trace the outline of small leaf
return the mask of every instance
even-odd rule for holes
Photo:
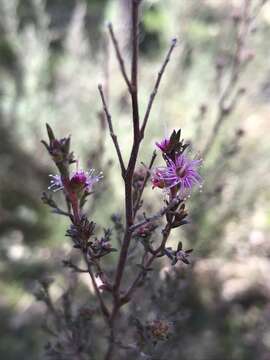
[[[48,152],[49,152],[50,149],[49,146],[46,141],[42,140],[41,139],[41,143],[44,145]]]
[[[55,137],[52,129],[48,123],[46,123],[46,126],[49,139],[51,141],[55,140]]]

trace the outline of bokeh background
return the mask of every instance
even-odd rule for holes
[[[44,348],[49,336],[43,329],[46,307],[34,297],[39,281],[43,276],[55,278],[50,291],[55,302],[61,300],[72,274],[62,266],[62,260],[70,255],[71,245],[65,235],[68,222],[50,213],[41,200],[41,193],[48,188],[48,174],[56,172],[40,140],[46,137],[45,122],[49,122],[59,137],[72,134],[73,149],[82,166],[90,166],[104,171],[104,180],[89,205],[89,212],[101,228],[112,226],[109,219],[113,213],[122,213],[123,189],[115,154],[103,118],[97,88],[98,82],[104,84],[117,134],[126,159],[130,146],[131,134],[130,105],[127,92],[106,34],[106,21],[112,21],[127,62],[129,58],[129,16],[127,0],[0,0],[0,275],[0,358],[7,360],[35,360],[44,358]],[[188,267],[177,265],[173,270],[165,259],[156,270],[157,281],[141,305],[138,300],[127,310],[143,322],[160,316],[174,322],[174,329],[168,345],[164,344],[159,349],[159,359],[169,354],[172,359],[215,360],[270,360],[270,236],[269,184],[270,132],[270,64],[269,60],[270,4],[266,1],[249,34],[243,55],[250,60],[239,76],[237,87],[241,93],[232,112],[226,115],[205,159],[203,168],[204,186],[188,200],[191,223],[173,235],[172,243],[181,239],[186,247],[194,247],[193,263]],[[244,0],[188,0],[144,0],[142,8],[140,31],[140,67],[139,76],[141,109],[144,110],[158,70],[172,38],[178,37],[178,45],[171,59],[154,106],[139,161],[148,163],[156,141],[175,129],[182,128],[183,137],[191,142],[193,152],[202,152],[212,133],[218,111],[219,88],[228,74],[235,46],[235,23]],[[148,188],[144,205],[151,210],[160,207],[162,195]],[[80,278],[80,302],[92,295],[87,278]],[[95,359],[101,359],[97,347]]]

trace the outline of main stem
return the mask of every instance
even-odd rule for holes
[[[131,86],[130,90],[132,106],[133,134],[133,144],[125,176],[125,215],[126,228],[120,253],[119,260],[117,266],[114,287],[113,289],[114,303],[110,319],[111,336],[109,346],[104,360],[109,360],[112,358],[114,349],[114,339],[115,319],[117,316],[121,305],[120,292],[120,288],[128,253],[128,251],[132,235],[130,228],[134,222],[133,210],[132,182],[141,140],[140,131],[139,106],[138,105],[138,87],[137,83],[138,75],[138,26],[139,0],[132,0],[132,49],[131,72]]]
[[[126,227],[123,242],[117,267],[114,288],[115,299],[118,295],[119,289],[123,274],[132,233],[129,229],[133,223],[133,209],[132,186],[133,176],[135,168],[141,139],[140,134],[139,108],[138,105],[138,88],[137,84],[138,72],[138,22],[139,0],[133,0],[132,5],[132,53],[131,76],[131,92],[132,108],[133,130],[133,144],[125,178],[125,203],[126,223]]]
[[[128,253],[133,231],[132,227],[138,206],[133,204],[133,198],[132,189],[133,177],[139,150],[141,142],[143,138],[146,125],[153,102],[159,86],[160,81],[176,43],[174,39],[169,51],[159,74],[152,94],[149,103],[146,114],[144,119],[142,128],[140,130],[140,121],[138,99],[138,28],[139,6],[141,0],[132,0],[132,27],[131,32],[132,46],[131,69],[131,78],[130,82],[127,78],[122,58],[119,52],[118,45],[114,37],[113,30],[109,28],[115,47],[117,55],[119,59],[121,70],[128,87],[131,98],[132,108],[133,132],[133,143],[128,165],[124,173],[125,197],[125,220],[126,226],[119,258],[117,266],[113,290],[113,307],[109,319],[109,323],[111,332],[109,345],[105,356],[105,360],[112,359],[115,346],[115,320],[118,315],[120,307],[129,300],[128,296],[121,296],[120,287],[127,259]],[[163,236],[163,241],[160,247],[156,251],[149,261],[150,265],[165,244],[171,229],[166,226]],[[142,277],[139,275],[137,280],[132,288],[131,293],[135,290],[137,282]]]

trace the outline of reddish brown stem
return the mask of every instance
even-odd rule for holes
[[[67,194],[71,204],[73,215],[73,221],[75,225],[79,225],[81,220],[80,213],[79,200],[77,194],[71,190],[69,185],[69,181],[67,178],[63,178],[62,180]],[[110,314],[101,295],[100,290],[98,286],[94,275],[91,266],[88,261],[86,252],[82,251],[87,268],[89,274],[91,278],[95,293],[99,301],[101,310],[103,314],[105,319],[108,321]]]
[[[139,1],[133,0],[132,5],[132,53],[131,76],[131,85],[132,89],[131,93],[133,126],[133,136],[134,134],[133,144],[125,178],[125,201],[126,223],[126,229],[117,267],[114,288],[115,294],[117,294],[119,289],[124,270],[125,265],[132,233],[128,230],[133,223],[133,210],[132,187],[132,183],[134,171],[136,164],[139,149],[140,141],[139,109],[138,106],[138,90],[137,86],[138,68],[138,21]]]
[[[155,84],[153,93],[151,95],[141,131],[140,126],[140,121],[138,99],[138,17],[140,0],[132,0],[132,25],[131,36],[132,46],[131,69],[131,80],[129,81],[126,73],[123,59],[120,53],[118,45],[111,26],[109,26],[109,29],[119,63],[122,74],[130,92],[132,108],[133,134],[133,143],[128,164],[126,169],[124,178],[125,184],[125,230],[117,266],[115,275],[115,279],[113,289],[113,308],[109,320],[112,334],[105,359],[108,360],[112,358],[114,347],[114,324],[120,308],[125,302],[121,299],[120,290],[121,283],[124,272],[133,231],[132,227],[135,215],[138,209],[138,204],[136,203],[134,208],[133,200],[132,185],[134,172],[140,146],[146,125],[158,87],[174,46],[176,41],[174,41],[164,62]],[[102,88],[99,87],[105,111],[109,125],[111,124],[111,119],[105,102],[102,96]],[[146,176],[144,183],[143,190],[149,176]],[[169,235],[169,231],[165,238],[167,239]],[[114,142],[116,138],[112,137]],[[119,149],[120,156],[122,154]],[[139,201],[142,199],[140,195]]]
[[[102,85],[99,85],[98,87],[100,94],[103,106],[104,112],[106,117],[110,132],[110,134],[116,150],[120,166],[122,174],[122,177],[125,178],[126,171],[120,148],[117,137],[114,132],[114,131],[111,118],[105,98],[103,90]]]
[[[133,119],[134,141],[134,145],[139,143],[139,117],[138,94],[138,88],[137,84],[138,76],[138,24],[139,0],[133,0],[132,5],[132,52],[131,75],[131,93],[132,107]],[[133,151],[134,153],[134,148]]]

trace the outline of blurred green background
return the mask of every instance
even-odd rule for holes
[[[46,137],[45,122],[50,123],[59,137],[72,134],[73,149],[82,166],[91,166],[104,171],[104,183],[99,188],[89,207],[92,217],[101,227],[110,225],[111,213],[122,213],[123,189],[115,154],[102,117],[97,85],[101,82],[105,87],[116,131],[126,159],[129,152],[131,140],[130,104],[124,82],[121,78],[112,48],[106,36],[106,21],[112,21],[127,62],[129,58],[128,35],[129,22],[128,1],[122,0],[0,0],[0,272],[0,358],[7,360],[35,360],[44,358],[43,346],[47,343],[47,335],[41,330],[46,309],[34,296],[38,280],[48,275],[57,279],[51,288],[54,300],[61,299],[69,272],[63,269],[61,262],[70,253],[71,244],[64,235],[68,223],[53,216],[40,200],[41,194],[48,186],[48,174],[56,172],[39,140]],[[181,238],[186,247],[194,247],[193,265],[187,269],[180,266],[174,271],[164,259],[156,275],[167,289],[165,294],[161,287],[153,290],[154,307],[150,308],[152,312],[165,315],[175,312],[183,315],[182,321],[176,326],[170,347],[163,351],[173,359],[212,360],[270,360],[270,244],[269,240],[270,220],[269,193],[270,123],[270,64],[269,59],[270,5],[267,1],[255,22],[247,42],[246,50],[253,58],[241,75],[238,86],[246,92],[237,102],[235,109],[225,119],[203,166],[204,188],[188,201],[191,223],[183,230],[173,233],[172,243]],[[210,136],[217,113],[220,62],[225,75],[230,63],[234,47],[235,28],[233,16],[244,2],[240,0],[202,0],[198,6],[198,0],[144,0],[142,8],[140,30],[140,47],[139,94],[142,114],[145,108],[157,73],[172,38],[178,37],[178,45],[170,62],[153,108],[139,161],[149,162],[155,141],[169,134],[170,130],[182,128],[183,137],[191,142],[194,153],[202,151]],[[146,205],[151,202],[151,210],[160,207],[162,195],[148,188],[146,192]],[[143,321],[149,315],[142,314]],[[130,308],[135,313],[140,309]]]

